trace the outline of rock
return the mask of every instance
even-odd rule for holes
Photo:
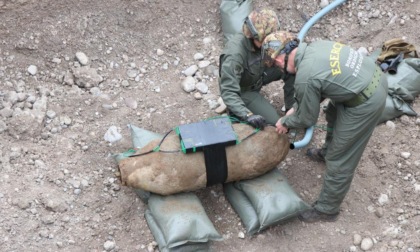
[[[115,248],[116,245],[115,242],[111,241],[106,241],[103,246],[106,251],[110,251]]]
[[[46,111],[35,111],[15,109],[12,118],[8,122],[8,133],[13,137],[17,139],[26,139],[33,138],[37,136],[41,133],[43,127],[43,123]]]
[[[198,68],[198,66],[197,65],[193,65],[189,67],[182,72],[185,76],[192,76],[197,72]]]
[[[204,55],[201,53],[196,53],[194,56],[194,60],[203,60],[204,59]]]
[[[103,80],[102,76],[98,74],[96,69],[91,68],[87,66],[85,66],[78,68],[74,68],[72,69],[74,77],[74,81],[76,85],[82,88],[90,88],[96,86],[98,86]]]
[[[361,244],[362,240],[362,239],[361,235],[357,234],[354,234],[353,239],[353,244],[357,246]]]
[[[194,94],[194,98],[197,100],[201,100],[203,98],[201,93],[199,92],[195,92]]]
[[[76,58],[80,64],[84,66],[88,64],[89,59],[88,58],[85,54],[85,53],[78,51],[80,52],[76,52]]]
[[[327,0],[321,0],[320,3],[320,7],[322,8],[326,7],[329,3],[329,1]]]
[[[383,217],[384,213],[384,210],[383,209],[379,207],[379,208],[376,209],[374,213],[375,213],[375,215],[379,218]]]
[[[36,75],[38,70],[37,66],[33,65],[30,65],[27,70],[29,74],[34,75]]]
[[[372,248],[374,244],[372,239],[370,238],[364,238],[361,243],[361,248],[363,251],[367,251],[371,249]]]
[[[200,68],[204,68],[210,65],[210,61],[202,60],[204,61],[200,61],[198,64],[199,69]]]
[[[127,76],[130,78],[135,78],[138,74],[138,70],[134,69],[128,69],[127,72]]]
[[[188,93],[194,91],[196,87],[196,80],[191,76],[187,76],[181,83],[181,87],[182,87],[184,91]]]
[[[396,126],[395,123],[391,121],[387,121],[386,124],[387,127],[393,130],[397,127]]]
[[[388,204],[388,199],[389,201],[388,195],[384,194],[381,194],[378,200],[378,201],[381,206],[386,204],[387,202]]]
[[[130,97],[126,98],[125,97],[124,101],[127,107],[131,108],[132,109],[136,109],[138,105],[137,106],[137,101],[134,99]]]
[[[404,159],[408,159],[411,155],[411,153],[407,152],[402,152],[400,153],[401,157],[403,157]]]
[[[164,51],[160,49],[158,49],[157,48],[156,53],[158,56],[162,56],[164,53]]]
[[[215,109],[215,112],[219,114],[221,114],[225,113],[227,108],[225,104],[224,103],[222,104],[218,107]]]
[[[118,130],[116,126],[111,126],[107,131],[104,136],[104,140],[108,142],[113,143],[122,139],[122,135],[118,132]]]
[[[204,82],[198,82],[195,86],[195,87],[200,93],[205,94],[208,92],[209,88]]]

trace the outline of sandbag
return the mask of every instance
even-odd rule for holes
[[[242,26],[246,17],[247,17],[252,10],[252,6],[253,0],[222,0],[220,5],[220,9],[222,24],[222,29],[224,37],[224,44],[234,35],[239,32],[242,32]]]
[[[145,213],[145,217],[149,227],[158,245],[161,252],[174,252],[178,251],[182,252],[209,251],[209,241],[217,241],[222,240],[222,236],[217,231],[209,219],[198,197],[192,193],[183,193],[167,196],[160,196],[152,193],[148,201],[148,208]]]
[[[274,225],[285,221],[296,216],[303,211],[307,210],[310,206],[302,200],[288,183],[287,179],[276,169],[259,177],[248,180],[224,184],[224,191],[227,198],[235,211],[240,217],[246,229],[248,235],[252,235]]]
[[[411,108],[410,104],[420,92],[420,58],[406,58],[398,66],[397,74],[393,74],[385,73],[388,83],[388,93],[385,108],[378,123],[380,123],[396,118],[404,114],[411,116],[415,116],[418,114]]]
[[[405,114],[411,116],[416,116],[417,114],[410,106],[409,104],[402,99],[400,97],[396,96],[387,95],[385,107],[380,119],[378,123],[379,124],[398,117]]]
[[[149,192],[164,195],[168,195],[176,193],[192,191],[206,187],[207,180],[204,156],[202,152],[198,152],[185,154],[181,151],[180,138],[174,133],[170,133],[163,141],[159,140],[152,141],[144,147],[138,150],[135,154],[148,153],[144,155],[127,158],[120,161],[119,166],[122,184],[128,186],[135,188],[139,188]],[[244,140],[236,145],[226,147],[227,169],[227,178],[225,182],[229,182],[252,178],[263,174],[270,170],[281,162],[286,156],[289,150],[290,144],[286,135],[276,133],[275,127],[269,126],[253,135],[255,129],[248,125],[244,124],[234,124],[233,128],[239,140]],[[161,143],[159,151],[154,151],[160,142]]]
[[[402,61],[398,66],[397,74],[394,75],[390,74],[386,74],[388,82],[388,87],[391,92],[389,94],[395,94],[393,91],[399,88],[403,88],[406,90],[407,94],[411,95],[412,99],[405,99],[405,97],[401,97],[406,101],[411,102],[416,96],[420,94],[420,58],[407,58]],[[400,97],[403,94],[397,93]]]

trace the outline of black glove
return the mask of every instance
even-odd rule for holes
[[[251,116],[246,116],[246,117],[245,121],[249,124],[255,128],[260,128],[262,131],[266,125],[265,118],[259,115],[249,115]]]

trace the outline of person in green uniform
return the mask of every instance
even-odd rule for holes
[[[247,122],[251,125],[258,128],[263,128],[268,123],[274,125],[280,117],[275,108],[260,93],[262,86],[276,80],[286,79],[278,68],[274,67],[267,68],[262,64],[261,57],[261,44],[267,35],[278,30],[279,26],[279,22],[276,14],[272,9],[265,8],[252,11],[245,20],[243,25],[242,32],[235,35],[227,42],[220,56],[219,72],[220,74],[219,83],[220,93],[230,115]],[[293,105],[294,101],[293,96],[293,76],[285,81],[286,83],[284,87],[285,105],[286,110],[290,109]]]
[[[300,214],[299,218],[304,222],[327,221],[335,221],[339,213],[339,208],[348,191],[356,169],[365,148],[381,116],[385,105],[388,87],[387,79],[380,69],[372,59],[363,55],[354,49],[341,43],[332,41],[317,41],[309,44],[301,42],[296,38],[290,39],[280,32],[276,32],[266,37],[262,46],[264,64],[268,66],[275,65],[284,72],[295,75],[295,106],[284,117],[280,118],[276,124],[277,133],[283,134],[287,133],[289,128],[307,128],[316,124],[320,110],[320,102],[328,98],[329,102],[325,110],[328,130],[322,151],[317,152],[325,159],[326,167],[323,184],[319,197],[311,209]]]

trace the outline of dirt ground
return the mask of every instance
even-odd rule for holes
[[[129,187],[122,186],[115,174],[119,168],[111,155],[131,148],[129,123],[161,134],[180,124],[199,121],[217,115],[216,110],[219,93],[217,79],[218,57],[223,47],[223,37],[220,18],[220,0],[203,1],[183,0],[164,1],[134,0],[85,1],[19,0],[0,0],[0,251],[153,251],[158,249],[144,217],[146,206]],[[371,251],[420,251],[420,150],[419,118],[403,116],[377,127],[362,158],[338,220],[333,223],[305,224],[296,219],[272,227],[254,236],[237,237],[245,230],[239,218],[223,195],[222,187],[218,185],[196,191],[207,213],[223,240],[211,243],[211,251],[361,251],[354,235],[373,240]],[[354,0],[346,3],[322,18],[307,34],[306,40],[327,39],[338,40],[356,48],[363,47],[371,51],[390,38],[402,37],[420,47],[420,0]],[[304,149],[290,151],[286,160],[278,167],[304,200],[312,204],[321,189],[324,165],[307,159]],[[254,0],[254,7],[271,6],[279,14],[282,28],[297,33],[307,20],[321,9],[319,0]],[[202,84],[203,94],[197,91],[185,92],[180,84],[185,80],[184,71],[194,65],[201,65],[195,76]],[[283,105],[281,81],[264,87],[264,92],[279,111]],[[123,138],[111,144],[103,136],[114,125]],[[321,146],[325,132],[318,127],[309,146]],[[415,111],[420,112],[418,96],[413,105]],[[325,123],[321,113],[319,125]]]

